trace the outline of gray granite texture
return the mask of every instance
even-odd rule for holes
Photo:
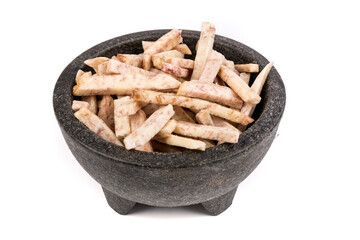
[[[210,215],[218,215],[230,206],[238,185],[254,170],[261,161],[270,147],[275,135],[285,108],[285,88],[280,76],[275,68],[271,70],[261,95],[262,99],[253,116],[256,121],[245,131],[240,135],[238,143],[234,144],[227,143],[201,151],[189,151],[178,153],[150,153],[131,150],[127,150],[102,139],[89,130],[73,116],[71,105],[73,99],[72,90],[76,73],[79,68],[85,71],[92,70],[83,64],[84,60],[95,57],[102,56],[110,57],[119,53],[142,53],[141,40],[155,40],[170,30],[154,30],[129,34],[112,39],[95,46],[81,54],[68,65],[61,74],[55,86],[53,97],[53,106],[57,120],[65,140],[72,153],[83,168],[102,186],[109,205],[120,214],[127,214],[136,203],[140,203],[153,206],[171,207],[191,205],[201,203]],[[227,59],[240,63],[258,63],[261,69],[269,62],[263,56],[250,48],[236,41],[217,35],[215,39],[214,49],[224,54]],[[199,37],[199,31],[183,30],[182,34],[184,41],[194,53],[195,45]],[[253,74],[250,85],[257,75]]]

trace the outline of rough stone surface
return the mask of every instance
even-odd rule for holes
[[[53,97],[53,104],[56,117],[65,140],[76,159],[87,172],[108,191],[115,195],[105,193],[110,205],[120,213],[127,213],[131,201],[154,206],[173,207],[204,203],[210,214],[214,214],[215,209],[227,209],[225,202],[213,200],[232,191],[253,171],[263,158],[268,150],[274,138],[285,107],[285,88],[280,76],[274,67],[270,72],[261,94],[262,100],[256,109],[253,116],[256,121],[240,136],[238,143],[234,144],[225,143],[203,151],[188,151],[180,153],[151,153],[131,150],[130,151],[106,141],[97,136],[78,121],[73,115],[71,104],[73,99],[72,90],[76,73],[79,68],[85,71],[91,70],[83,63],[85,59],[101,56],[110,57],[119,53],[142,53],[141,40],[154,41],[169,30],[156,30],[130,34],[115,38],[102,43],[84,52],[70,63],[61,74],[55,86]],[[261,70],[269,61],[255,51],[240,43],[224,37],[216,36],[215,40],[214,49],[224,54],[226,58],[237,63],[258,63]],[[183,30],[182,34],[184,41],[195,54],[195,46],[200,33],[196,31]],[[119,207],[120,202],[114,196],[126,200],[123,208]],[[250,85],[257,75],[252,74]],[[227,198],[226,203],[231,204]]]
[[[208,213],[215,216],[220,214],[224,211],[231,205],[237,189],[237,186],[236,188],[221,196],[208,201],[202,203],[203,207],[207,210]]]
[[[117,195],[103,188],[103,191],[107,201],[110,207],[116,211],[118,213],[122,215],[124,215],[128,214],[130,210],[134,207],[136,203],[125,199],[120,197]]]

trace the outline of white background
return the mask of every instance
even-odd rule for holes
[[[209,1],[202,3],[194,1],[35,1],[2,1],[0,9],[1,39],[0,49],[1,73],[1,101],[0,222],[0,239],[228,239],[360,239],[360,227],[359,86],[360,45],[359,30],[359,8],[355,1]],[[270,150],[261,164],[239,187],[232,206],[222,214],[216,217],[207,216],[200,207],[168,208],[138,207],[128,216],[117,215],[107,204],[100,187],[79,165],[68,149],[58,127],[52,108],[52,91],[58,77],[67,64],[84,51],[101,42],[114,37],[133,32],[161,28],[199,29],[203,20],[214,22],[218,33],[239,41],[257,50],[269,60],[273,60],[285,84],[287,93],[287,105],[277,136]]]

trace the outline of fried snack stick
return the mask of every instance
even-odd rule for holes
[[[148,104],[141,109],[145,112],[145,113],[147,117],[148,117],[161,107],[161,105],[150,103]]]
[[[112,60],[111,60],[108,65],[107,71],[108,73],[121,74],[132,74],[132,73],[141,75],[142,76],[148,80],[155,81],[155,79],[164,81],[163,85],[164,84],[180,84],[174,80],[183,81],[178,79],[180,78],[174,77],[172,76],[159,70],[154,68],[150,69],[150,71],[143,70],[143,69],[126,64]],[[165,89],[168,90],[170,89]]]
[[[206,147],[206,145],[203,141],[191,139],[192,138],[188,138],[175,135],[170,135],[170,136],[163,138],[155,138],[155,140],[169,145],[181,147],[189,149],[200,150],[204,151]]]
[[[251,87],[252,90],[259,94],[260,94],[267,77],[272,67],[274,62],[270,62],[272,63],[267,64],[264,68],[258,75]],[[256,104],[245,103],[240,111],[244,114],[251,117],[256,107]],[[247,127],[241,124],[238,124],[237,127],[240,131],[245,131]]]
[[[173,49],[178,51],[182,53],[187,55],[191,55],[192,53],[188,46],[185,44],[178,44],[178,45],[173,48]]]
[[[206,63],[203,71],[199,79],[199,82],[212,83],[213,83],[216,76],[217,75],[220,68],[225,59],[225,57],[217,51],[213,50],[210,55]]]
[[[235,131],[238,131],[241,135],[241,131],[225,120],[221,118],[215,116],[211,116],[211,118],[213,122],[214,126],[221,127],[225,127]]]
[[[129,115],[119,115],[118,112],[118,108],[121,108],[123,103],[125,103],[130,100],[130,96],[127,96],[114,100],[114,120],[115,130],[115,134],[117,138],[123,138],[131,132],[130,121]]]
[[[189,48],[186,44],[180,44],[176,45],[173,49],[174,50],[176,50],[182,53],[183,54],[190,55],[192,54],[190,49]],[[154,42],[148,41],[142,41],[142,46],[144,50],[144,51],[150,47]]]
[[[83,72],[82,70],[78,70],[78,71],[75,78],[75,82],[76,84],[87,81],[88,79],[92,77],[92,73],[91,71],[87,72]]]
[[[186,81],[181,84],[177,92],[177,95],[182,96],[193,97],[215,102],[232,107],[239,109],[243,106],[243,100],[231,89],[227,87],[218,85],[211,83],[201,83],[203,82],[192,80],[194,81]]]
[[[222,65],[226,66],[227,67],[232,70],[232,71],[238,75],[240,75],[240,73],[235,69],[235,65],[234,62],[229,60],[225,59]]]
[[[137,67],[142,67],[142,63],[143,59],[142,55],[132,54],[117,54],[116,59],[117,59],[121,62]]]
[[[182,82],[186,81],[185,79],[171,75],[160,70],[156,68],[151,68],[149,71],[156,74],[162,74],[167,76],[168,77],[174,78],[180,82]],[[173,91],[175,90],[176,93],[177,90],[175,89],[174,89],[168,89],[164,91]]]
[[[219,127],[204,125],[196,124],[180,121],[178,121],[175,128],[174,133],[175,133],[186,136],[193,137],[199,137],[207,139],[215,140],[223,142],[236,143],[238,142],[239,135],[239,131],[232,130],[228,128],[224,127]]]
[[[240,130],[235,127],[225,120],[221,118],[214,116],[211,117],[211,118],[213,122],[214,126],[220,127],[224,127],[234,131],[238,131],[240,135],[242,132]],[[219,145],[225,142],[219,141],[218,141],[217,145]]]
[[[160,137],[161,138],[170,136],[172,132],[173,132],[176,127],[176,120],[172,119],[168,121],[165,125],[159,132],[156,136],[156,137]]]
[[[120,67],[116,68],[121,74],[111,75],[92,76],[86,79],[80,78],[77,84],[73,89],[73,93],[75,96],[102,95],[122,95],[131,94],[132,90],[137,89],[167,90],[172,89],[176,89],[180,84],[180,82],[170,76],[163,74],[157,74],[146,71],[136,67],[119,62],[115,60],[110,60],[108,64],[108,70],[114,68],[113,64]]]
[[[160,90],[167,90],[176,89],[181,83],[173,78],[169,80],[168,76],[161,75],[159,74],[149,78],[145,76],[140,76],[137,74],[123,74],[121,75],[110,75],[92,76],[88,81],[75,85],[73,89],[73,95],[76,96],[103,95],[129,95],[133,90],[137,89]]]
[[[98,116],[108,125],[110,129],[114,129],[114,102],[113,98],[109,95],[104,95],[100,101],[99,100],[99,105]]]
[[[240,73],[240,78],[242,78],[247,85],[249,85],[250,77],[250,73]]]
[[[212,122],[211,117],[206,110],[200,110],[202,111],[198,111],[198,112],[194,117],[197,121],[198,122],[205,125],[211,125]],[[198,138],[196,139],[202,141],[206,144],[206,148],[209,148],[214,146],[214,142],[210,140],[207,140],[202,138]],[[191,117],[188,112],[194,113],[192,111],[188,111],[182,110],[190,117]],[[190,122],[195,124],[195,121],[186,121],[185,119],[185,122]],[[181,108],[180,106],[179,108]]]
[[[96,96],[83,96],[81,97],[82,101],[84,101],[88,102],[90,106],[89,110],[90,110],[95,114],[97,114],[98,109]]]
[[[107,71],[108,61],[106,61],[102,63],[97,66],[97,75],[103,75],[107,74]]]
[[[272,67],[274,62],[270,62],[272,63],[267,64],[264,68],[258,75],[251,87],[251,91],[252,89],[255,93],[260,94],[264,84],[270,71]],[[241,110],[242,113],[248,116],[252,116],[253,113],[255,109],[256,105],[254,104],[249,103],[245,103]]]
[[[207,110],[202,110],[198,112],[195,116],[198,122],[204,125],[215,126],[213,121],[210,115]]]
[[[261,98],[258,94],[251,90],[249,86],[235,73],[230,69],[227,67],[222,65],[218,74],[241,98],[242,99],[246,102],[256,104],[260,102]]]
[[[173,75],[177,77],[186,78],[189,76],[189,72],[190,73],[188,69],[182,68],[176,65],[171,64],[169,63],[163,62],[162,64],[161,71],[162,71],[169,74]]]
[[[224,118],[233,122],[240,123],[246,125],[250,124],[255,120],[243,114],[236,110],[224,107],[218,104],[209,102],[204,100],[180,96],[171,95],[171,94],[162,93],[146,90],[134,90],[131,97],[135,100],[152,103],[163,104],[169,104],[176,105],[187,108],[198,110],[207,109],[211,115],[213,115]]]
[[[162,63],[165,59],[170,57],[182,59],[184,58],[184,55],[180,52],[176,50],[169,50],[171,51],[167,51],[156,54],[152,56],[152,58],[153,66],[158,69],[161,69],[162,67]]]
[[[78,70],[76,74],[75,81],[77,83],[79,79],[85,72],[80,69],[81,70]],[[93,74],[90,72],[91,75],[90,76]]]
[[[72,106],[72,110],[75,112],[81,109],[81,108],[85,108],[90,109],[90,106],[88,102],[84,101],[73,100]]]
[[[96,115],[86,108],[81,108],[80,110],[74,113],[75,117],[92,131],[99,136],[104,139],[110,142],[118,145],[123,146],[123,145],[116,137],[113,131],[107,126],[105,122]]]
[[[130,120],[131,132],[133,132],[143,124],[146,120],[146,116],[145,112],[140,109],[135,113],[136,114],[130,116]],[[135,147],[135,150],[143,151],[148,152],[153,152],[152,143],[149,141],[144,144],[145,145]]]
[[[167,62],[168,63],[176,65],[183,68],[189,69],[193,69],[194,67],[194,60],[187,59],[174,57],[165,57],[163,61]]]
[[[213,46],[215,35],[215,26],[212,24],[208,22],[203,22],[202,24],[200,38],[198,42],[197,52],[196,54],[193,73],[192,72],[191,80],[198,80],[200,77],[204,69],[207,60],[213,48]]]
[[[235,65],[235,69],[239,71],[239,72],[254,73],[259,72],[259,66],[258,64],[254,64],[250,63],[251,64],[237,64]]]
[[[86,106],[86,109],[87,108],[95,114],[97,113],[97,101],[96,96],[82,96],[81,99],[83,102],[87,102],[89,105],[89,107]],[[83,72],[82,70],[78,70],[77,75],[76,73],[75,81],[77,84],[82,82],[86,81],[92,77],[92,73],[90,71],[88,72]],[[77,107],[75,103],[75,108]],[[80,108],[76,110],[76,111],[80,109]],[[75,112],[74,108],[73,109]]]
[[[129,99],[127,101],[123,102],[125,100],[117,99],[115,100],[116,102],[120,101],[121,103],[114,111],[118,116],[122,116],[131,115],[135,114],[137,111],[143,107],[148,104],[149,103],[147,103],[136,101],[135,100],[128,97],[125,99]]]
[[[89,66],[93,68],[97,74],[98,70],[98,65],[100,65],[100,64],[109,60],[109,58],[105,57],[98,57],[96,58],[84,60],[86,61],[84,63]]]
[[[179,121],[184,121],[188,122],[195,123],[194,119],[181,107],[179,106],[173,106],[173,108],[175,112],[175,113],[172,118],[173,119]]]
[[[122,74],[120,75],[129,74],[137,74],[143,77],[150,77],[154,75],[154,73],[152,73],[141,68],[124,63],[113,59],[112,59],[108,61],[107,72],[107,74]]]
[[[152,64],[151,60],[152,56],[158,53],[170,50],[172,49],[180,43],[182,42],[181,31],[182,30],[174,29],[172,30],[161,37],[145,50],[143,56],[143,67],[145,70],[149,70],[151,68]]]
[[[152,114],[142,125],[124,139],[124,142],[126,149],[132,149],[138,146],[141,146],[152,139],[165,125],[170,119],[174,114],[173,108],[171,104],[159,109]]]

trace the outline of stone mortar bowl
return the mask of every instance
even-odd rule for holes
[[[84,64],[84,60],[100,56],[110,57],[119,53],[142,53],[142,40],[154,41],[170,30],[155,30],[134,33],[114,38],[94,46],[77,57],[62,72],[55,86],[53,97],[53,105],[56,117],[62,133],[69,148],[79,163],[102,187],[108,203],[115,211],[121,214],[126,214],[138,203],[154,206],[173,207],[197,204],[201,203],[210,215],[218,215],[228,208],[231,204],[238,185],[254,170],[263,158],[270,147],[274,138],[284,111],[286,98],[284,85],[278,73],[274,67],[270,72],[261,94],[262,100],[257,107],[253,117],[256,121],[245,131],[240,135],[238,143],[234,144],[225,143],[202,151],[187,151],[179,153],[151,153],[131,150],[115,145],[102,139],[89,130],[74,117],[71,107],[73,98],[72,93],[76,72],[80,69],[87,71],[92,70]],[[226,58],[237,63],[258,63],[261,69],[269,62],[264,57],[252,49],[236,41],[217,35],[215,38],[214,49],[224,54]],[[195,45],[201,33],[197,31],[183,30],[182,34],[183,40],[195,54]],[[250,85],[257,75],[252,74]]]

